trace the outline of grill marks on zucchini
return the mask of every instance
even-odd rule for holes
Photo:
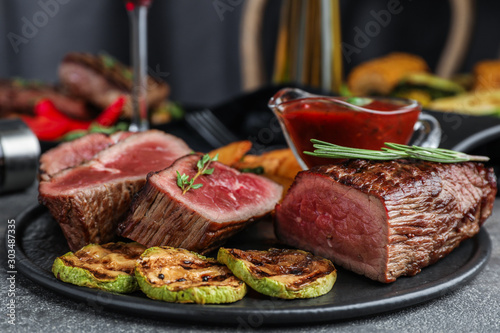
[[[145,251],[136,264],[135,275],[141,290],[150,298],[171,302],[209,304],[230,303],[241,299],[246,293],[246,285],[234,276],[229,269],[212,258],[208,258],[187,250],[168,247],[154,247]]]
[[[316,297],[325,294],[330,291],[336,280],[336,270],[333,264],[328,260],[300,250],[280,249],[271,249],[267,251],[257,251],[253,250],[245,251],[234,249],[219,248],[218,260],[228,266],[235,275],[244,281],[255,290],[269,296],[290,299]]]
[[[75,252],[69,252],[55,260],[52,269],[55,277],[65,282],[87,287],[100,289],[113,292],[125,293],[134,292],[137,288],[137,284],[134,275],[133,276],[136,261],[146,248],[138,243],[128,243],[119,242],[100,245],[90,244]]]
[[[275,277],[279,280],[278,276],[290,275],[294,277],[287,287],[294,290],[298,290],[304,285],[315,279],[325,276],[331,273],[334,269],[333,265],[330,265],[323,261],[320,261],[310,253],[292,250],[271,249],[268,251],[245,251],[234,249],[228,250],[232,256],[241,260],[245,260],[252,264],[248,266],[250,272],[257,278],[270,277]],[[324,268],[319,266],[325,266]]]
[[[330,261],[300,250],[274,249],[267,251],[248,251],[219,248],[218,261],[187,250],[169,247],[155,247],[148,249],[137,243],[125,243],[119,242],[100,245],[90,244],[75,252],[69,252],[55,260],[52,270],[55,276],[62,281],[78,285],[112,292],[127,293],[140,289],[150,298],[171,302],[208,304],[231,303],[243,298],[247,290],[245,282],[256,291],[269,296],[284,298],[306,298],[320,296],[330,291],[336,279],[336,269]]]

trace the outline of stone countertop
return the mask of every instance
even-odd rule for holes
[[[202,325],[192,322],[181,323],[154,320],[107,311],[94,305],[75,301],[59,295],[34,283],[20,273],[15,275],[15,288],[16,316],[15,325],[9,324],[7,314],[9,313],[8,302],[13,298],[8,295],[9,283],[6,266],[7,255],[4,244],[4,235],[8,220],[16,217],[20,212],[36,203],[37,193],[36,186],[32,185],[28,190],[14,194],[0,196],[0,234],[2,235],[0,253],[1,268],[0,277],[2,286],[0,296],[2,319],[0,326],[0,332],[34,332],[43,331],[66,332],[102,332],[106,331],[121,332],[147,331],[190,332],[234,332],[236,327]],[[484,228],[488,231],[493,246],[491,258],[486,266],[472,281],[445,295],[422,304],[403,309],[390,313],[370,316],[352,320],[313,325],[286,327],[264,327],[259,329],[265,332],[370,332],[378,331],[385,332],[450,332],[454,331],[483,332],[500,332],[500,199],[497,200],[493,214],[485,224]],[[250,324],[245,330],[252,329]]]

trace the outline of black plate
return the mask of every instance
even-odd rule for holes
[[[302,323],[314,323],[340,320],[391,311],[424,302],[443,295],[469,281],[484,267],[491,253],[491,243],[487,232],[483,229],[473,238],[465,241],[449,255],[430,267],[423,269],[421,273],[413,277],[404,277],[391,284],[384,284],[376,282],[342,269],[338,267],[338,279],[331,292],[318,298],[302,300],[283,300],[266,297],[252,291],[242,300],[232,304],[222,305],[173,304],[148,299],[140,291],[130,295],[119,295],[63,283],[56,279],[51,272],[51,266],[55,258],[67,252],[68,247],[59,227],[44,207],[34,206],[21,214],[16,220],[17,241],[17,269],[30,279],[56,292],[76,300],[98,305],[104,308],[143,317],[151,317],[164,320],[179,320],[219,324],[236,324],[242,327],[254,327],[271,324],[288,325]],[[262,220],[234,238],[227,245],[246,249],[250,248],[263,249],[277,245],[273,234],[271,220]]]

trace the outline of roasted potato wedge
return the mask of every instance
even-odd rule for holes
[[[277,182],[282,185],[285,193],[293,181],[297,173],[302,170],[295,157],[290,149],[280,149],[267,152],[261,155],[247,155],[239,162],[234,164],[233,166],[240,170],[251,169],[255,169],[261,167],[263,168],[263,175]]]
[[[212,158],[218,154],[219,154],[218,161],[226,165],[231,166],[241,160],[246,153],[251,149],[252,145],[251,141],[245,140],[243,141],[238,141],[211,151],[207,154]]]
[[[291,150],[287,148],[288,149],[280,149],[267,152],[260,155],[248,155],[244,157],[242,161],[233,165],[239,169],[254,168],[260,166],[264,168],[264,174],[270,175],[274,175],[293,179],[298,172],[302,170]]]

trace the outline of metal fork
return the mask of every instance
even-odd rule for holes
[[[191,112],[186,113],[185,118],[187,123],[196,131],[211,145],[215,148],[217,148],[239,140],[212,112],[208,109],[204,109],[199,111]]]

